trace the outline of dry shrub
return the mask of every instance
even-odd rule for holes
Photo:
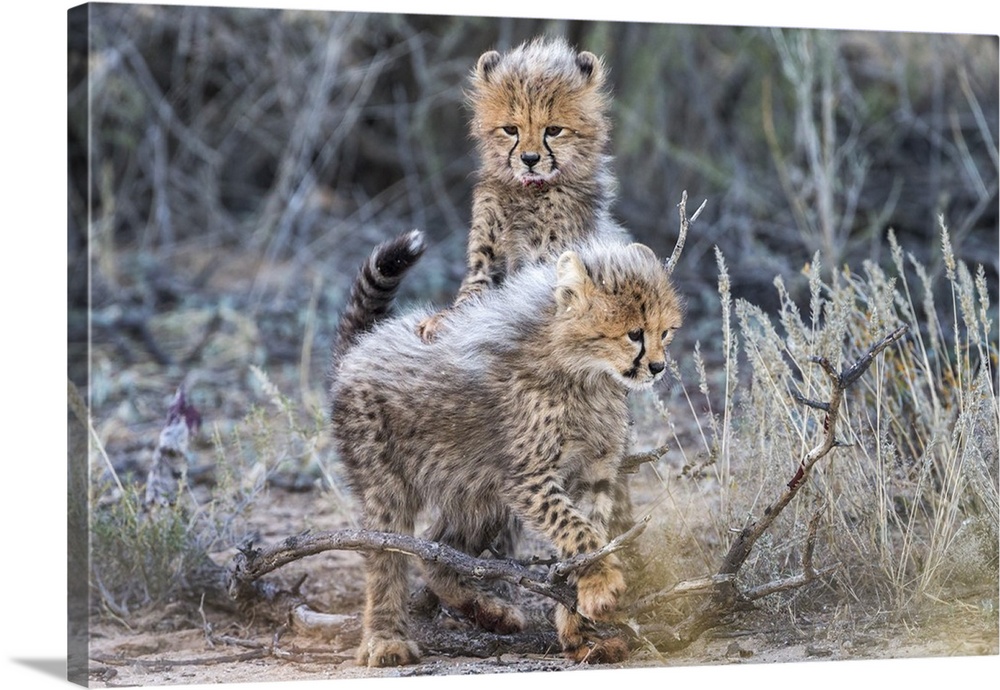
[[[92,602],[103,613],[127,620],[133,612],[184,597],[197,596],[203,573],[215,570],[208,557],[225,564],[235,546],[254,536],[250,518],[267,491],[283,489],[293,491],[321,490],[327,494],[323,505],[346,509],[349,501],[327,451],[328,433],[321,409],[304,410],[283,394],[260,367],[249,367],[256,400],[242,419],[233,422],[217,421],[191,435],[190,444],[184,442],[185,458],[176,464],[177,477],[165,477],[171,488],[154,504],[146,492],[148,459],[119,452],[113,459],[96,440],[91,446],[90,511],[90,554],[89,561]]]
[[[819,253],[803,272],[810,299],[803,314],[781,279],[775,281],[781,307],[776,319],[743,299],[732,300],[724,258],[718,254],[723,312],[721,344],[726,363],[713,378],[707,372],[696,349],[689,367],[674,366],[681,382],[660,407],[686,459],[679,477],[664,474],[663,527],[691,540],[686,549],[671,548],[666,557],[688,556],[681,579],[714,572],[725,549],[693,549],[691,543],[727,545],[737,531],[766,508],[795,473],[799,459],[822,438],[823,414],[795,402],[795,392],[822,402],[828,394],[828,379],[810,357],[826,357],[838,370],[851,364],[881,337],[905,323],[910,335],[884,353],[848,394],[837,433],[842,445],[816,467],[803,491],[757,547],[740,576],[751,587],[798,571],[808,523],[816,512],[823,514],[817,567],[840,563],[832,579],[809,588],[811,605],[856,605],[867,611],[903,611],[917,605],[968,598],[994,609],[998,574],[998,446],[1000,427],[997,387],[996,306],[990,302],[982,266],[974,274],[953,256],[949,232],[941,223],[940,236],[946,281],[943,305],[925,267],[903,251],[890,231],[892,274],[867,261],[859,274],[845,268],[823,281]],[[695,512],[711,511],[711,525],[688,533],[692,506],[676,501],[675,496],[699,496]],[[679,405],[693,412],[698,432],[682,436]],[[675,490],[677,481],[699,484],[693,493]],[[799,592],[772,597],[771,606],[780,606]]]

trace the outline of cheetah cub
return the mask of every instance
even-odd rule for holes
[[[480,57],[473,72],[469,101],[472,109],[471,132],[481,160],[473,193],[472,214],[467,249],[467,271],[453,306],[499,284],[522,266],[541,261],[554,261],[563,250],[598,233],[627,239],[624,230],[611,221],[609,208],[614,197],[615,182],[606,152],[611,127],[607,115],[610,102],[603,62],[590,51],[575,52],[564,40],[533,39],[506,53],[488,51]],[[424,341],[431,341],[441,328],[446,328],[448,309],[421,320],[418,331]]]
[[[424,247],[421,234],[417,231],[378,246],[359,275],[340,328],[330,392],[333,435],[368,529],[412,534],[420,510],[432,510],[428,537],[478,557],[514,519],[549,540],[564,559],[604,545],[618,466],[626,448],[628,428],[627,391],[651,386],[665,371],[665,348],[682,321],[682,307],[662,263],[645,245],[595,241],[562,253],[557,261],[528,267],[451,314],[452,327],[430,343],[421,346],[414,327],[427,312],[419,311],[392,318],[383,316],[402,274],[416,261]],[[420,652],[407,633],[407,556],[375,551],[366,556],[366,607],[358,662],[373,667],[416,663]],[[613,554],[576,574],[577,604],[573,612],[557,604],[556,626],[566,656],[592,662],[615,662],[628,656],[622,639],[595,640],[586,623],[610,615],[625,587],[620,561]],[[506,634],[523,628],[526,619],[517,607],[444,567],[425,567],[426,582],[442,602],[488,629]]]

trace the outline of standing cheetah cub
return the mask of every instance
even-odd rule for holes
[[[651,386],[665,371],[665,349],[682,320],[682,307],[661,261],[644,245],[596,241],[562,253],[557,261],[528,267],[451,314],[453,328],[422,346],[414,329],[426,312],[383,318],[400,278],[423,251],[422,235],[416,231],[377,247],[358,278],[340,328],[330,392],[333,435],[368,529],[411,534],[421,508],[432,510],[428,537],[478,556],[514,518],[550,541],[564,559],[604,545],[619,463],[626,449],[628,426],[627,391]],[[420,652],[407,633],[407,556],[390,552],[372,552],[366,556],[366,607],[358,663],[381,666],[415,663]],[[628,654],[621,639],[594,640],[582,619],[600,619],[611,613],[626,586],[617,556],[611,555],[575,575],[578,599],[575,612],[558,605],[555,620],[564,654],[580,661],[620,661]],[[426,567],[427,582],[441,601],[489,629],[506,634],[523,628],[525,617],[516,607],[445,567]]]
[[[607,115],[610,100],[602,61],[590,51],[575,52],[564,40],[535,39],[504,54],[491,50],[481,55],[473,72],[469,99],[473,112],[471,131],[481,160],[473,195],[471,224],[467,249],[467,272],[455,300],[456,305],[489,288],[496,287],[523,265],[554,260],[568,247],[600,233],[625,238],[625,231],[612,222],[609,210],[616,184],[610,169],[607,147],[611,128]],[[421,320],[418,331],[424,341],[431,341],[440,329],[447,327],[448,309]]]

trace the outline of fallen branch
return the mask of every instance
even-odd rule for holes
[[[640,615],[657,609],[669,602],[682,597],[700,594],[712,594],[716,588],[735,579],[735,575],[731,574],[708,576],[679,582],[669,588],[644,597],[633,604],[630,611],[631,615]]]
[[[327,634],[332,630],[342,629],[346,626],[356,623],[356,616],[345,614],[335,614],[318,612],[312,609],[308,605],[300,604],[291,611],[291,618],[296,628],[303,631]]]
[[[236,555],[230,575],[228,589],[232,599],[250,601],[260,595],[261,577],[291,562],[329,550],[394,551],[417,557],[425,562],[443,565],[462,575],[478,580],[499,580],[511,583],[562,604],[571,609],[575,608],[576,592],[565,580],[570,573],[585,567],[623,548],[638,537],[648,524],[648,517],[598,550],[546,566],[528,565],[510,559],[474,557],[446,545],[408,535],[355,529],[310,533],[289,537],[277,545],[263,549],[256,548],[252,543],[243,544]]]

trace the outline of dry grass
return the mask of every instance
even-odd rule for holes
[[[660,468],[663,493],[656,507],[674,542],[688,540],[686,565],[671,567],[689,577],[713,572],[734,533],[765,509],[794,474],[799,460],[822,436],[822,414],[796,403],[794,392],[815,400],[825,400],[827,380],[808,358],[822,355],[840,368],[854,361],[874,342],[904,323],[911,335],[885,352],[848,396],[838,433],[843,445],[810,476],[810,485],[762,542],[742,574],[748,587],[797,572],[809,520],[817,511],[822,517],[818,567],[841,564],[834,578],[802,600],[797,592],[772,598],[770,605],[780,607],[794,600],[804,607],[837,605],[855,607],[864,615],[886,611],[909,615],[926,604],[969,601],[995,611],[998,568],[997,493],[1000,412],[997,395],[998,346],[993,332],[996,310],[984,288],[982,267],[973,274],[953,257],[948,230],[942,225],[940,237],[946,272],[945,306],[939,305],[925,267],[904,253],[891,233],[892,275],[867,262],[860,274],[846,268],[824,282],[818,255],[800,276],[810,294],[808,312],[801,313],[781,279],[774,281],[782,306],[773,318],[748,301],[731,298],[725,262],[719,254],[719,292],[723,312],[721,337],[715,345],[725,354],[725,364],[710,376],[696,348],[691,361],[672,364],[680,382],[659,405],[665,425],[650,432],[672,437],[684,459],[672,469]],[[679,491],[677,482],[698,483],[702,490]],[[915,276],[921,282],[918,296],[910,285]],[[672,559],[679,550],[669,544],[664,547]],[[682,432],[693,421],[696,433]]]

